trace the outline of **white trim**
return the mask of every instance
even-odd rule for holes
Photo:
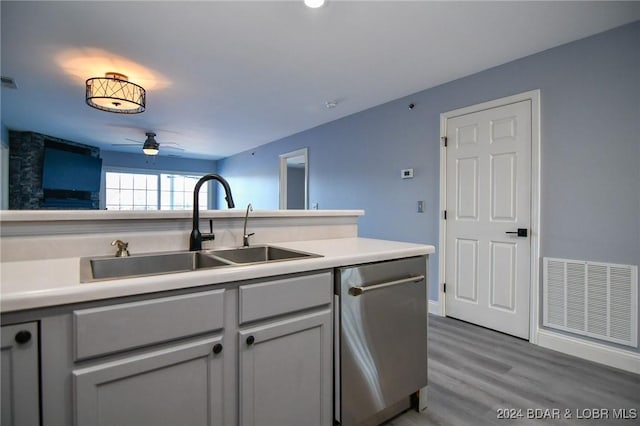
[[[635,353],[593,342],[568,336],[543,329],[539,329],[537,333],[537,344],[542,347],[554,350],[570,355],[624,370],[640,375],[640,353]]]
[[[440,114],[440,137],[444,138],[446,134],[447,120],[458,116],[527,100],[531,100],[531,206],[530,243],[531,251],[530,255],[531,273],[530,312],[530,321],[529,342],[536,344],[538,340],[539,320],[539,272],[540,220],[540,154],[541,150],[540,95],[540,90],[538,89],[450,111]],[[446,222],[441,214],[446,208],[446,148],[440,142],[440,212],[439,235],[439,300],[442,316],[446,316],[446,302],[442,283],[446,282],[445,272],[446,262]]]
[[[305,179],[304,186],[305,190],[304,199],[304,209],[308,210],[308,172],[309,168],[308,157],[308,148],[303,148],[298,150],[279,155],[279,199],[279,208],[287,210],[287,159],[300,156],[304,156],[305,172]]]
[[[441,311],[440,305],[438,301],[428,300],[428,310],[429,314],[431,314],[439,316],[443,316],[442,312]]]
[[[440,150],[440,183],[439,218],[439,242],[438,246],[439,258],[438,283],[438,301],[440,305],[440,316],[446,316],[446,299],[444,291],[446,260],[445,244],[446,238],[446,223],[443,212],[446,210],[446,177],[447,173],[446,160],[446,148],[443,141],[446,136],[446,125],[448,117],[446,113],[440,114],[440,138],[439,142]]]
[[[540,286],[539,278],[540,258],[540,237],[541,233],[540,214],[540,200],[541,194],[540,190],[541,168],[541,129],[540,98],[540,90],[536,90],[531,92],[531,113],[532,150],[531,155],[531,214],[530,218],[531,268],[530,316],[530,343],[538,344],[540,294],[539,290]]]

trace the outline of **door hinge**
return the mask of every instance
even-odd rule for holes
[[[447,147],[448,143],[448,139],[445,135],[444,137],[441,137],[441,138],[443,142],[444,147]]]
[[[443,212],[443,219],[446,220],[447,220],[447,212],[445,209]]]
[[[443,293],[446,293],[446,283],[443,283]]]

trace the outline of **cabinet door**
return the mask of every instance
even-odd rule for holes
[[[332,425],[331,409],[332,405],[332,359],[331,344],[332,340],[331,311],[327,309],[319,312],[294,317],[290,319],[254,327],[239,332],[240,422],[241,426],[316,426]]]
[[[93,366],[73,371],[74,385],[75,424],[83,426],[97,425],[176,426],[223,425],[222,398],[223,351],[219,351],[222,343],[222,337],[204,339]]]
[[[38,352],[38,330],[37,323],[28,323],[1,327],[1,406],[1,426],[20,426],[39,425],[39,375]]]

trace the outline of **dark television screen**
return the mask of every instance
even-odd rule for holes
[[[43,189],[99,192],[101,176],[102,159],[89,156],[51,148],[46,148],[44,153],[43,174]]]

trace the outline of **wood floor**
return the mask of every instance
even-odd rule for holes
[[[409,411],[388,422],[386,426],[415,426],[434,425],[471,426],[494,425],[640,425],[640,376],[604,366],[533,345],[526,341],[450,318],[430,316],[428,342],[428,409],[421,413]],[[627,417],[634,417],[631,409],[635,409],[635,419],[613,419],[624,412],[614,410],[626,409]],[[527,409],[543,409],[537,412],[528,415]],[[539,418],[545,414],[559,418]],[[587,419],[598,415],[609,418]],[[498,419],[500,413],[507,414],[506,418]],[[568,412],[572,418],[565,418]]]

